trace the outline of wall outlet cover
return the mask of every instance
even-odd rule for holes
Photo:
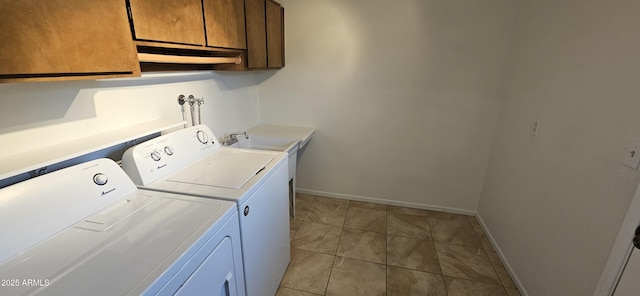
[[[535,136],[537,136],[538,133],[540,129],[541,121],[543,120],[539,119],[533,122],[531,128],[531,134]]]
[[[637,170],[640,162],[640,142],[639,142],[631,144],[627,152],[625,159],[623,163],[626,166],[631,168],[635,170]]]

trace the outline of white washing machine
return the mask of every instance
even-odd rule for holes
[[[216,140],[217,139],[207,126],[200,125],[179,130],[150,140],[133,147],[126,151],[123,157],[122,167],[140,188],[232,201],[238,205],[245,277],[246,293],[250,296],[274,296],[290,260],[288,190],[288,166],[286,153],[222,147]]]
[[[235,203],[138,189],[116,163],[107,159],[99,159],[71,167],[0,189],[0,295],[245,295],[238,220]]]

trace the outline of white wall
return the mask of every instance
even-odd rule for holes
[[[317,127],[317,134],[299,159],[298,186],[303,189],[346,196],[367,197],[422,206],[433,206],[478,212],[528,295],[591,295],[640,177],[638,173],[620,165],[629,144],[640,140],[640,99],[640,37],[640,1],[552,0],[524,1],[520,10],[518,0],[407,0],[397,1],[325,0],[307,1],[281,0],[286,10],[286,39],[287,65],[283,70],[258,73],[210,73],[173,77],[124,80],[0,84],[0,157],[154,119],[180,116],[175,99],[179,93],[206,97],[202,119],[220,137],[227,132],[246,129],[259,121]],[[534,138],[528,132],[534,119],[543,119],[540,134]],[[255,101],[259,91],[260,107]]]
[[[509,45],[511,29],[516,15],[517,1],[507,0],[476,1],[470,0],[437,1],[413,0],[394,1],[372,0],[368,1],[346,0],[289,1],[281,1],[285,9],[286,67],[277,73],[269,72],[259,77],[260,114],[263,122],[309,126],[315,127],[318,131],[301,158],[298,167],[298,188],[337,195],[376,198],[422,206],[428,205],[474,212],[476,208],[500,107],[503,76]]]
[[[162,118],[181,120],[180,109],[177,100],[179,94],[190,95],[205,98],[205,103],[202,107],[202,121],[211,127],[217,137],[221,137],[226,133],[251,127],[259,122],[256,79],[253,73],[233,73],[190,72],[186,73],[155,76],[151,75],[141,78],[105,80],[0,84],[0,144],[0,157],[10,156],[20,152],[49,146],[99,133],[118,129]]]
[[[529,295],[588,295],[592,294],[640,178],[638,172],[622,166],[622,161],[630,144],[640,139],[640,17],[640,0],[599,1],[595,0],[540,0],[523,2],[515,37],[506,97],[495,138],[478,212]],[[543,119],[539,136],[533,137],[528,132],[534,119]]]

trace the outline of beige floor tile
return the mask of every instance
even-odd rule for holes
[[[338,226],[308,222],[304,222],[298,230],[292,242],[292,247],[300,249],[324,253],[335,255],[340,239],[342,228]]]
[[[291,247],[291,261],[276,296],[355,295],[434,295],[521,296],[493,248],[476,217],[437,211],[433,211],[310,195],[298,194],[296,198],[297,218],[290,221]]]
[[[277,291],[276,296],[316,296],[321,294],[314,294],[297,290],[292,289],[283,287],[279,287],[279,289]]]
[[[495,270],[503,286],[507,288],[516,288],[516,287],[509,274],[496,252],[492,251],[486,251],[487,255]]]
[[[426,216],[426,212],[425,210],[412,208],[407,207],[393,206],[389,205],[388,207],[387,205],[387,211],[390,212],[395,213],[412,215],[421,216]]]
[[[290,240],[293,241],[293,237],[294,238],[297,231],[303,223],[305,221],[295,219],[291,219],[290,222]]]
[[[508,296],[521,296],[521,295],[517,289],[513,288],[505,288],[505,290]]]
[[[351,201],[353,200],[349,201],[349,207],[353,207],[360,208],[378,210],[382,210],[386,211],[387,207],[386,205],[382,204],[358,201]]]
[[[491,243],[486,235],[482,234],[484,235],[479,236],[479,240],[482,247],[484,249],[488,251],[495,251],[492,244]]]
[[[325,292],[335,257],[331,255],[296,249],[291,249],[291,260],[281,283],[282,287],[323,295]]]
[[[441,272],[435,247],[433,241],[429,239],[418,239],[406,237],[390,235],[387,235],[387,263],[388,265],[440,274]]]
[[[430,233],[429,227],[427,223],[426,216],[422,216],[398,213],[396,212],[387,211],[387,234],[390,234],[404,236],[419,238],[431,238]]]
[[[478,281],[497,284],[500,284],[498,277],[485,253],[482,249],[448,244],[435,243],[435,246],[443,275]]]
[[[349,206],[347,214],[345,220],[344,226],[357,229],[368,230],[377,232],[386,233],[386,211],[364,208],[353,207]]]
[[[426,295],[431,296],[447,296],[442,275],[423,272],[396,267],[391,266],[387,266],[387,296],[394,296]]]
[[[480,226],[480,222],[479,222],[477,217],[475,216],[467,216],[469,221],[470,221],[472,225],[475,225]]]
[[[347,228],[343,228],[338,249],[336,255],[339,256],[385,264],[386,262],[386,235],[382,233]]]
[[[480,242],[476,235],[472,225],[468,219],[444,219],[429,217],[427,219],[430,228],[432,239],[437,242],[476,247],[480,247]]]
[[[346,204],[338,203],[330,201],[324,201],[316,200],[312,205],[306,215],[305,220],[310,222],[328,224],[338,226],[343,226],[345,218],[347,213],[348,207],[348,201]]]
[[[336,257],[335,263],[333,267],[325,295],[330,296],[360,296],[373,296],[378,295],[382,296],[386,294],[386,266],[382,264],[378,264],[364,261],[341,257]]]
[[[315,200],[315,196],[313,195],[308,194],[296,193],[296,202],[302,200],[312,202]]]
[[[349,204],[349,200],[345,199],[341,199],[328,197],[319,196],[315,196],[314,202],[330,203],[335,204],[343,206],[348,206]]]
[[[296,219],[291,219],[290,222],[290,229],[293,230],[297,231],[303,223],[305,221]]]
[[[447,287],[448,296],[507,296],[506,292],[502,286],[498,285],[455,278],[445,276],[444,278],[446,289]]]
[[[469,220],[470,220],[475,232],[476,232],[477,236],[478,237],[482,247],[486,250],[490,251],[494,251],[494,249],[492,245],[481,226],[476,217],[470,216],[469,215]]]
[[[295,204],[296,211],[296,215],[295,220],[304,220],[313,203],[315,199],[313,196],[309,195],[300,194],[296,194],[296,206]]]
[[[463,220],[468,221],[469,216],[465,215],[458,214],[441,211],[438,211],[426,210],[426,215],[429,217],[441,219],[452,220]]]

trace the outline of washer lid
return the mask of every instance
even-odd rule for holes
[[[240,188],[275,158],[269,155],[238,151],[224,150],[218,150],[207,157],[191,165],[187,168],[169,177],[166,181],[217,187],[236,189]]]

